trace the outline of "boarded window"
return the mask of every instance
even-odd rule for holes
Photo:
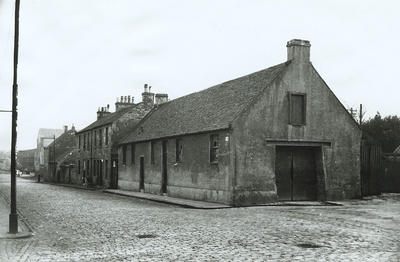
[[[183,153],[183,148],[182,139],[176,139],[176,162],[180,162],[182,161]]]
[[[135,144],[131,144],[131,164],[134,165],[135,163]]]
[[[217,135],[211,135],[210,138],[210,162],[212,163],[216,163],[218,162],[219,144],[219,136]]]
[[[127,150],[126,145],[123,145],[122,150],[122,164],[124,164],[125,166],[126,162],[126,152]]]
[[[155,162],[155,151],[154,153],[155,147],[155,142],[151,141],[150,144],[150,148],[151,160],[151,164],[154,164]]]
[[[290,124],[295,125],[305,125],[306,123],[306,111],[305,113],[306,107],[306,99],[305,94],[290,94]]]

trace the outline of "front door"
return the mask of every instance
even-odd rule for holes
[[[162,144],[162,181],[161,192],[163,193],[167,193],[167,181],[168,183],[167,174],[167,141],[163,141]]]
[[[110,184],[110,188],[115,189],[119,188],[118,187],[118,154],[112,154],[111,159],[111,173]]]
[[[140,166],[139,187],[139,191],[144,191],[144,156],[140,156]]]
[[[290,200],[294,201],[305,200],[317,200],[317,185],[315,159],[315,149],[312,147],[287,147],[283,146],[281,147],[276,147],[276,164],[275,169],[276,176],[277,194],[279,200]]]

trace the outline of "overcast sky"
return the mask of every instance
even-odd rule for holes
[[[361,102],[371,117],[379,110],[381,115],[400,114],[398,84],[400,53],[398,49],[399,42],[400,6],[399,1],[254,1],[212,1],[198,1],[68,0],[21,0],[20,39],[18,145],[18,150],[35,148],[38,128],[60,128],[64,125],[74,124],[77,129],[82,129],[96,119],[96,108],[110,104],[113,111],[116,97],[123,95],[134,95],[135,101],[140,102],[144,82],[153,86],[152,91],[169,94],[171,99],[286,61],[286,41],[295,38],[311,40],[311,61],[334,92],[346,107],[357,107]],[[0,0],[0,109],[11,109],[11,104],[14,0]],[[10,114],[0,112],[0,150],[9,150],[11,133]]]

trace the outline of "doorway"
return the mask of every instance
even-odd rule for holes
[[[167,170],[167,141],[163,141],[162,144],[162,181],[161,192],[164,194],[168,193],[167,192],[167,185],[168,181]]]
[[[140,168],[139,185],[139,191],[144,191],[144,156],[140,156]]]
[[[278,200],[285,201],[297,201],[306,200],[310,201],[317,200],[317,176],[315,160],[315,154],[316,147],[291,146],[276,146],[276,160],[275,167],[276,181]]]
[[[118,187],[118,154],[112,154],[111,157],[111,173],[110,184],[110,188],[115,189],[119,188]]]

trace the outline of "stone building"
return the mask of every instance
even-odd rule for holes
[[[65,133],[65,126],[63,131],[63,129],[56,129],[40,128],[38,132],[37,141],[37,147],[36,149],[34,163],[35,167],[35,171],[37,175],[43,175],[48,172],[47,171],[47,166],[48,162],[46,160],[45,162],[45,157],[44,148],[46,147],[62,134],[64,131]]]
[[[46,182],[63,183],[70,183],[72,179],[65,178],[65,174],[61,174],[61,166],[65,166],[65,159],[70,157],[76,149],[75,135],[76,131],[73,125],[69,131],[66,125],[63,133],[46,147],[44,149],[44,158],[47,165],[46,173],[45,171],[41,176],[41,179]],[[70,165],[70,169],[74,169],[74,165]]]
[[[146,84],[142,96],[142,102],[134,104],[134,98],[129,96],[120,96],[115,104],[115,112],[110,112],[109,105],[100,108],[97,112],[97,120],[77,133],[77,148],[78,148],[76,165],[78,174],[91,185],[109,188],[116,188],[118,180],[117,163],[118,159],[117,150],[117,141],[126,135],[127,130],[131,130],[153,107],[154,103],[154,98],[158,99],[161,94],[155,94],[151,92],[151,87]]]
[[[360,196],[360,147],[361,131],[358,125],[318,73],[310,61],[310,41],[294,39],[287,43],[287,61],[268,68],[159,105],[153,109],[119,145],[119,188],[197,200],[225,203],[238,206],[264,203],[273,201],[326,200],[353,198]]]

